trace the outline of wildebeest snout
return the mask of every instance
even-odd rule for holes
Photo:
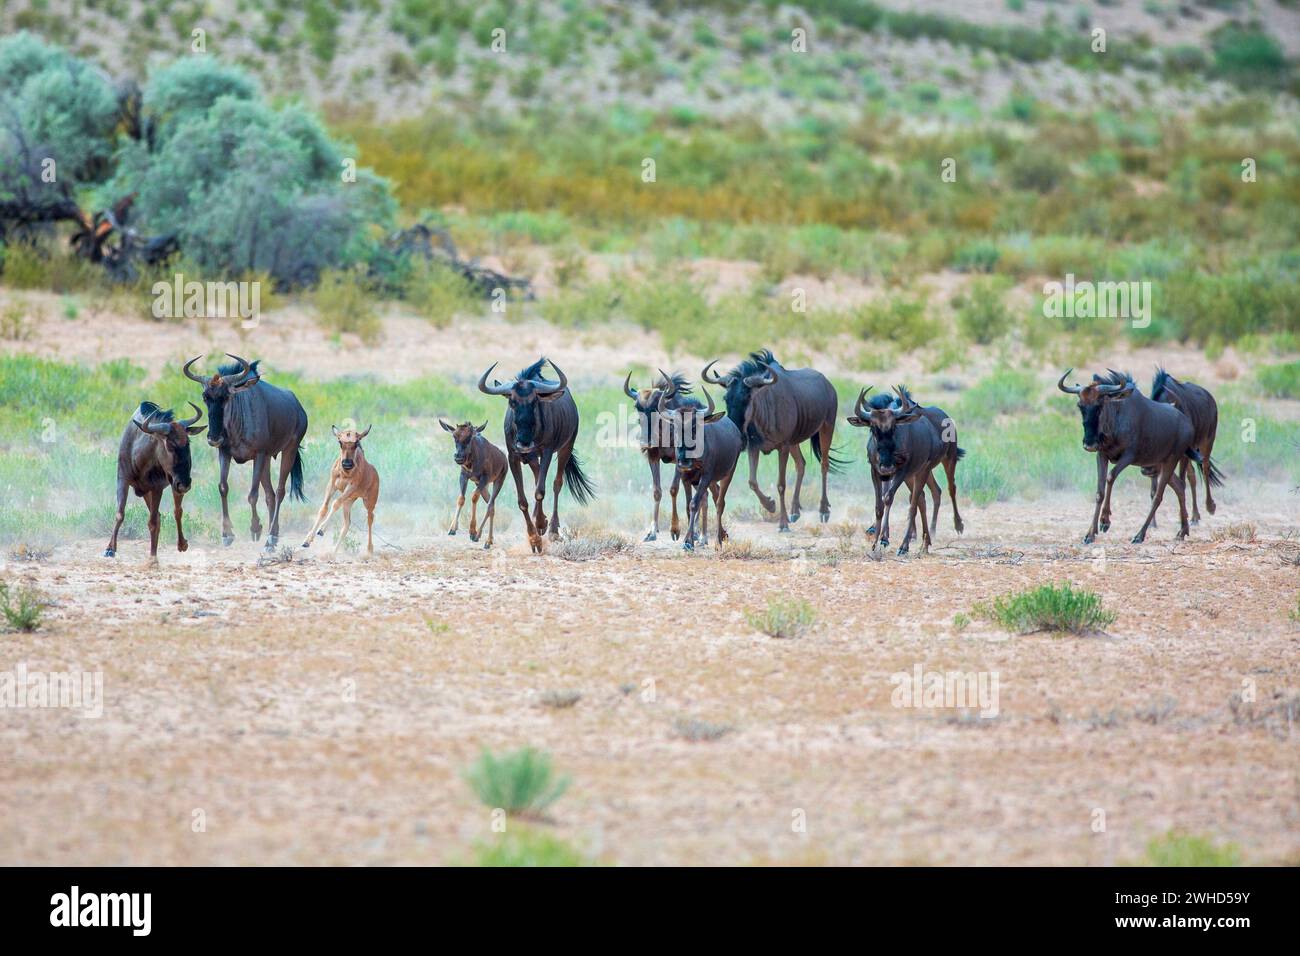
[[[350,471],[354,466],[354,461],[351,459],[343,459],[341,465],[344,471]]]

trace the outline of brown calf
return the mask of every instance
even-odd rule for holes
[[[352,503],[361,498],[367,510],[368,531],[367,554],[373,555],[373,518],[381,481],[376,470],[366,459],[360,442],[369,434],[370,427],[361,432],[348,428],[341,432],[334,426],[330,426],[340,445],[340,455],[331,468],[325,496],[314,524],[301,547],[308,548],[314,535],[324,536],[324,528],[334,513],[342,506],[344,523],[332,553],[337,553],[350,528]],[[330,511],[330,501],[335,492],[341,493]]]
[[[477,543],[483,526],[476,523],[477,502],[481,499],[488,503],[483,522],[488,528],[488,536],[484,548],[489,549],[493,543],[495,504],[505,480],[508,462],[505,453],[483,437],[482,433],[487,423],[476,427],[467,421],[454,427],[439,418],[440,427],[452,434],[455,445],[454,461],[461,466],[456,516],[448,535],[456,535],[468,483],[472,479],[476,487],[471,499],[470,540]],[[489,497],[487,489],[489,483],[493,486]]]

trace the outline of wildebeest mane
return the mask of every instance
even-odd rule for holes
[[[142,421],[148,420],[152,415],[156,422],[169,422],[174,421],[174,413],[172,409],[163,410],[156,403],[149,401],[142,401],[138,407],[137,416]]]
[[[753,352],[744,360],[731,370],[731,375],[738,379],[764,371],[764,365],[776,364],[780,366],[770,349],[761,349]]]
[[[549,361],[548,357],[543,356],[534,363],[518,372],[516,376],[516,381],[532,380],[539,381],[554,385],[558,383],[543,377],[541,373],[542,369]]]
[[[236,361],[224,363],[218,366],[217,373],[224,377],[236,374],[243,370],[240,363]],[[261,359],[253,361],[250,365],[250,377],[255,379],[260,378],[259,366]]]

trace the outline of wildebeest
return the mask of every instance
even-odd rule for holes
[[[696,531],[702,508],[709,495],[713,494],[717,520],[716,547],[720,548],[728,536],[723,525],[726,497],[743,445],[739,430],[725,412],[716,412],[712,396],[703,388],[708,408],[701,408],[698,403],[673,405],[671,401],[676,391],[675,383],[670,379],[658,398],[657,410],[670,424],[675,440],[674,456],[677,470],[689,490],[693,485],[694,493],[688,497],[688,525],[683,548],[694,551]]]
[[[343,509],[343,524],[333,551],[336,555],[350,528],[352,505],[359,499],[363,501],[367,512],[368,529],[367,553],[373,555],[373,526],[374,512],[380,488],[380,480],[377,470],[367,461],[361,442],[371,431],[370,425],[361,433],[350,427],[341,431],[331,425],[332,432],[338,441],[341,452],[331,468],[324,499],[315,520],[302,545],[303,549],[309,547],[313,536],[324,534],[324,527],[339,509]],[[340,495],[330,510],[330,501],[336,491]]]
[[[117,507],[115,524],[104,556],[116,556],[118,534],[124,519],[128,490],[145,499],[149,511],[150,559],[156,560],[160,524],[159,507],[163,490],[171,485],[177,533],[177,551],[184,552],[189,547],[182,526],[182,499],[191,486],[191,458],[189,436],[201,433],[206,426],[197,423],[202,414],[197,406],[190,403],[196,414],[189,420],[177,420],[171,410],[162,410],[154,402],[141,402],[121,437],[117,467]]]
[[[943,410],[935,406],[924,406],[921,412],[938,431],[945,446],[945,455],[942,461],[947,478],[954,514],[954,528],[960,535],[964,530],[964,525],[957,505],[955,476],[956,464],[966,453],[958,446],[955,423]],[[873,434],[868,440],[868,457],[871,469],[876,509],[876,523],[868,529],[867,534],[876,535],[882,511],[882,495],[883,477],[879,470],[879,453],[876,439]],[[898,386],[898,394],[880,393],[867,399],[864,409],[878,410],[893,409],[896,413],[914,402],[906,387]],[[931,527],[936,528],[942,498],[940,488],[932,469],[926,483],[933,502],[933,513],[930,519]],[[856,415],[848,421],[858,427],[867,426],[869,422]],[[865,398],[871,390],[870,385],[861,392],[859,399]],[[881,537],[881,545],[888,546],[888,535]]]
[[[1208,390],[1191,382],[1182,382],[1158,366],[1152,385],[1151,399],[1174,405],[1187,415],[1193,426],[1193,444],[1200,456],[1198,464],[1205,487],[1206,507],[1209,514],[1215,514],[1216,504],[1212,497],[1211,486],[1222,486],[1222,475],[1212,460],[1212,453],[1217,431],[1218,413],[1217,402]],[[1192,506],[1191,524],[1199,524],[1200,516],[1197,500],[1195,472],[1189,465],[1190,459],[1185,458],[1180,466],[1179,477],[1186,481]],[[1152,475],[1151,496],[1155,495],[1157,478]]]
[[[203,400],[208,410],[208,443],[218,449],[220,461],[219,489],[223,516],[223,544],[228,545],[235,539],[228,509],[228,475],[232,458],[236,463],[254,462],[253,479],[248,499],[252,512],[250,528],[252,541],[260,538],[262,528],[257,509],[259,484],[265,493],[271,523],[266,545],[269,551],[279,542],[280,509],[286,495],[286,480],[290,483],[289,494],[303,502],[303,475],[300,446],[308,425],[306,412],[293,393],[262,380],[258,367],[260,360],[250,364],[240,357],[226,353],[235,362],[222,365],[209,380],[191,372],[191,366],[203,356],[196,357],[185,364],[184,375],[203,386]],[[277,456],[281,459],[278,492],[272,490],[269,462]]]
[[[473,479],[476,488],[472,496],[469,535],[471,542],[478,542],[484,524],[489,529],[484,549],[490,549],[493,543],[495,503],[504,483],[507,469],[507,455],[481,435],[487,423],[476,427],[469,422],[453,426],[439,418],[440,427],[452,434],[454,445],[454,460],[460,467],[457,508],[453,524],[447,533],[454,536],[458,530],[459,520],[464,503],[468,482]],[[477,503],[481,499],[487,502],[483,525],[477,523]]]
[[[553,486],[553,504],[548,533],[553,541],[559,538],[558,498],[567,478],[571,495],[581,505],[594,496],[594,488],[582,470],[573,449],[579,429],[578,409],[568,387],[567,375],[556,365],[544,357],[522,370],[510,383],[487,382],[496,362],[484,372],[477,385],[484,394],[505,396],[508,400],[504,429],[509,466],[518,492],[518,504],[523,515],[531,548],[536,554],[542,551],[541,535],[548,526],[543,507],[546,481],[552,457],[557,458],[557,472]],[[526,462],[533,471],[535,480],[535,516],[530,516],[520,466]],[[542,368],[549,363],[559,377],[558,382],[541,378]]]
[[[873,548],[888,543],[890,510],[897,491],[905,484],[910,492],[908,528],[898,551],[899,555],[908,553],[918,511],[921,519],[922,551],[928,551],[931,543],[929,524],[924,505],[924,489],[933,482],[936,499],[939,489],[932,476],[933,468],[951,461],[952,469],[965,452],[956,446],[955,433],[946,441],[950,420],[937,408],[940,425],[931,420],[931,411],[916,404],[904,389],[896,389],[900,402],[880,408],[869,406],[866,401],[867,389],[863,388],[855,402],[854,414],[847,419],[850,425],[870,428],[869,452],[873,473],[873,483],[888,484],[876,497],[876,522]],[[950,494],[953,501],[955,526],[960,531],[962,526],[956,504],[954,471],[948,469]]]
[[[754,352],[724,377],[708,371],[717,361],[710,362],[702,372],[703,381],[723,387],[727,414],[740,431],[744,448],[749,452],[749,484],[767,512],[776,511],[776,503],[760,489],[757,478],[758,456],[778,449],[779,531],[789,531],[789,521],[797,521],[801,513],[800,492],[806,464],[799,445],[809,439],[813,453],[821,462],[822,490],[819,512],[822,523],[829,522],[830,507],[827,492],[828,472],[845,464],[832,456],[832,442],[838,405],[836,392],[825,376],[813,369],[784,369],[768,349]],[[791,512],[787,515],[785,500],[786,461],[791,454],[795,458],[796,478]]]
[[[1190,418],[1175,406],[1155,401],[1141,394],[1129,375],[1111,370],[1106,377],[1097,376],[1088,386],[1065,386],[1065,379],[1073,369],[1067,369],[1058,381],[1059,391],[1077,396],[1083,425],[1083,448],[1097,454],[1097,489],[1094,516],[1083,543],[1093,543],[1099,527],[1103,532],[1109,530],[1111,493],[1116,479],[1122,470],[1130,465],[1153,470],[1158,483],[1147,518],[1131,543],[1142,543],[1157,511],[1167,485],[1172,485],[1180,503],[1180,530],[1175,538],[1184,539],[1189,532],[1183,480],[1175,473],[1184,455],[1199,463],[1202,456],[1193,446],[1195,431]],[[1107,463],[1112,466],[1107,478]]]
[[[660,370],[660,377],[649,388],[638,390],[630,386],[631,371],[627,374],[623,387],[625,394],[632,399],[640,430],[640,447],[648,462],[653,482],[654,511],[652,525],[644,540],[651,541],[657,540],[661,497],[661,463],[675,465],[674,445],[670,436],[660,425],[668,420],[660,418],[658,411],[659,398],[666,387],[672,388],[669,406],[674,408],[690,405],[703,410],[703,404],[689,395],[691,388],[684,375],[677,373],[667,376]],[[680,535],[677,495],[681,484],[681,475],[674,469],[670,492],[672,511],[670,530],[672,540],[677,540]]]

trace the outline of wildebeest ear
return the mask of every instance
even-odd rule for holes
[[[484,430],[488,423],[485,419],[484,423],[479,426],[475,429],[476,432],[481,434]]]
[[[450,432],[454,432],[455,429],[446,422],[439,417],[438,421],[443,430]]]
[[[254,386],[260,381],[260,377],[256,376],[253,376],[230,389],[232,394],[244,391]]]
[[[858,427],[868,427],[870,423],[866,420],[865,420],[855,415],[846,418],[846,421],[851,425]]]
[[[705,423],[715,423],[727,415],[726,411],[720,411],[703,419]]]
[[[538,393],[537,397],[540,401],[547,402],[551,402],[568,392],[567,388],[555,391],[549,394],[544,394]]]

